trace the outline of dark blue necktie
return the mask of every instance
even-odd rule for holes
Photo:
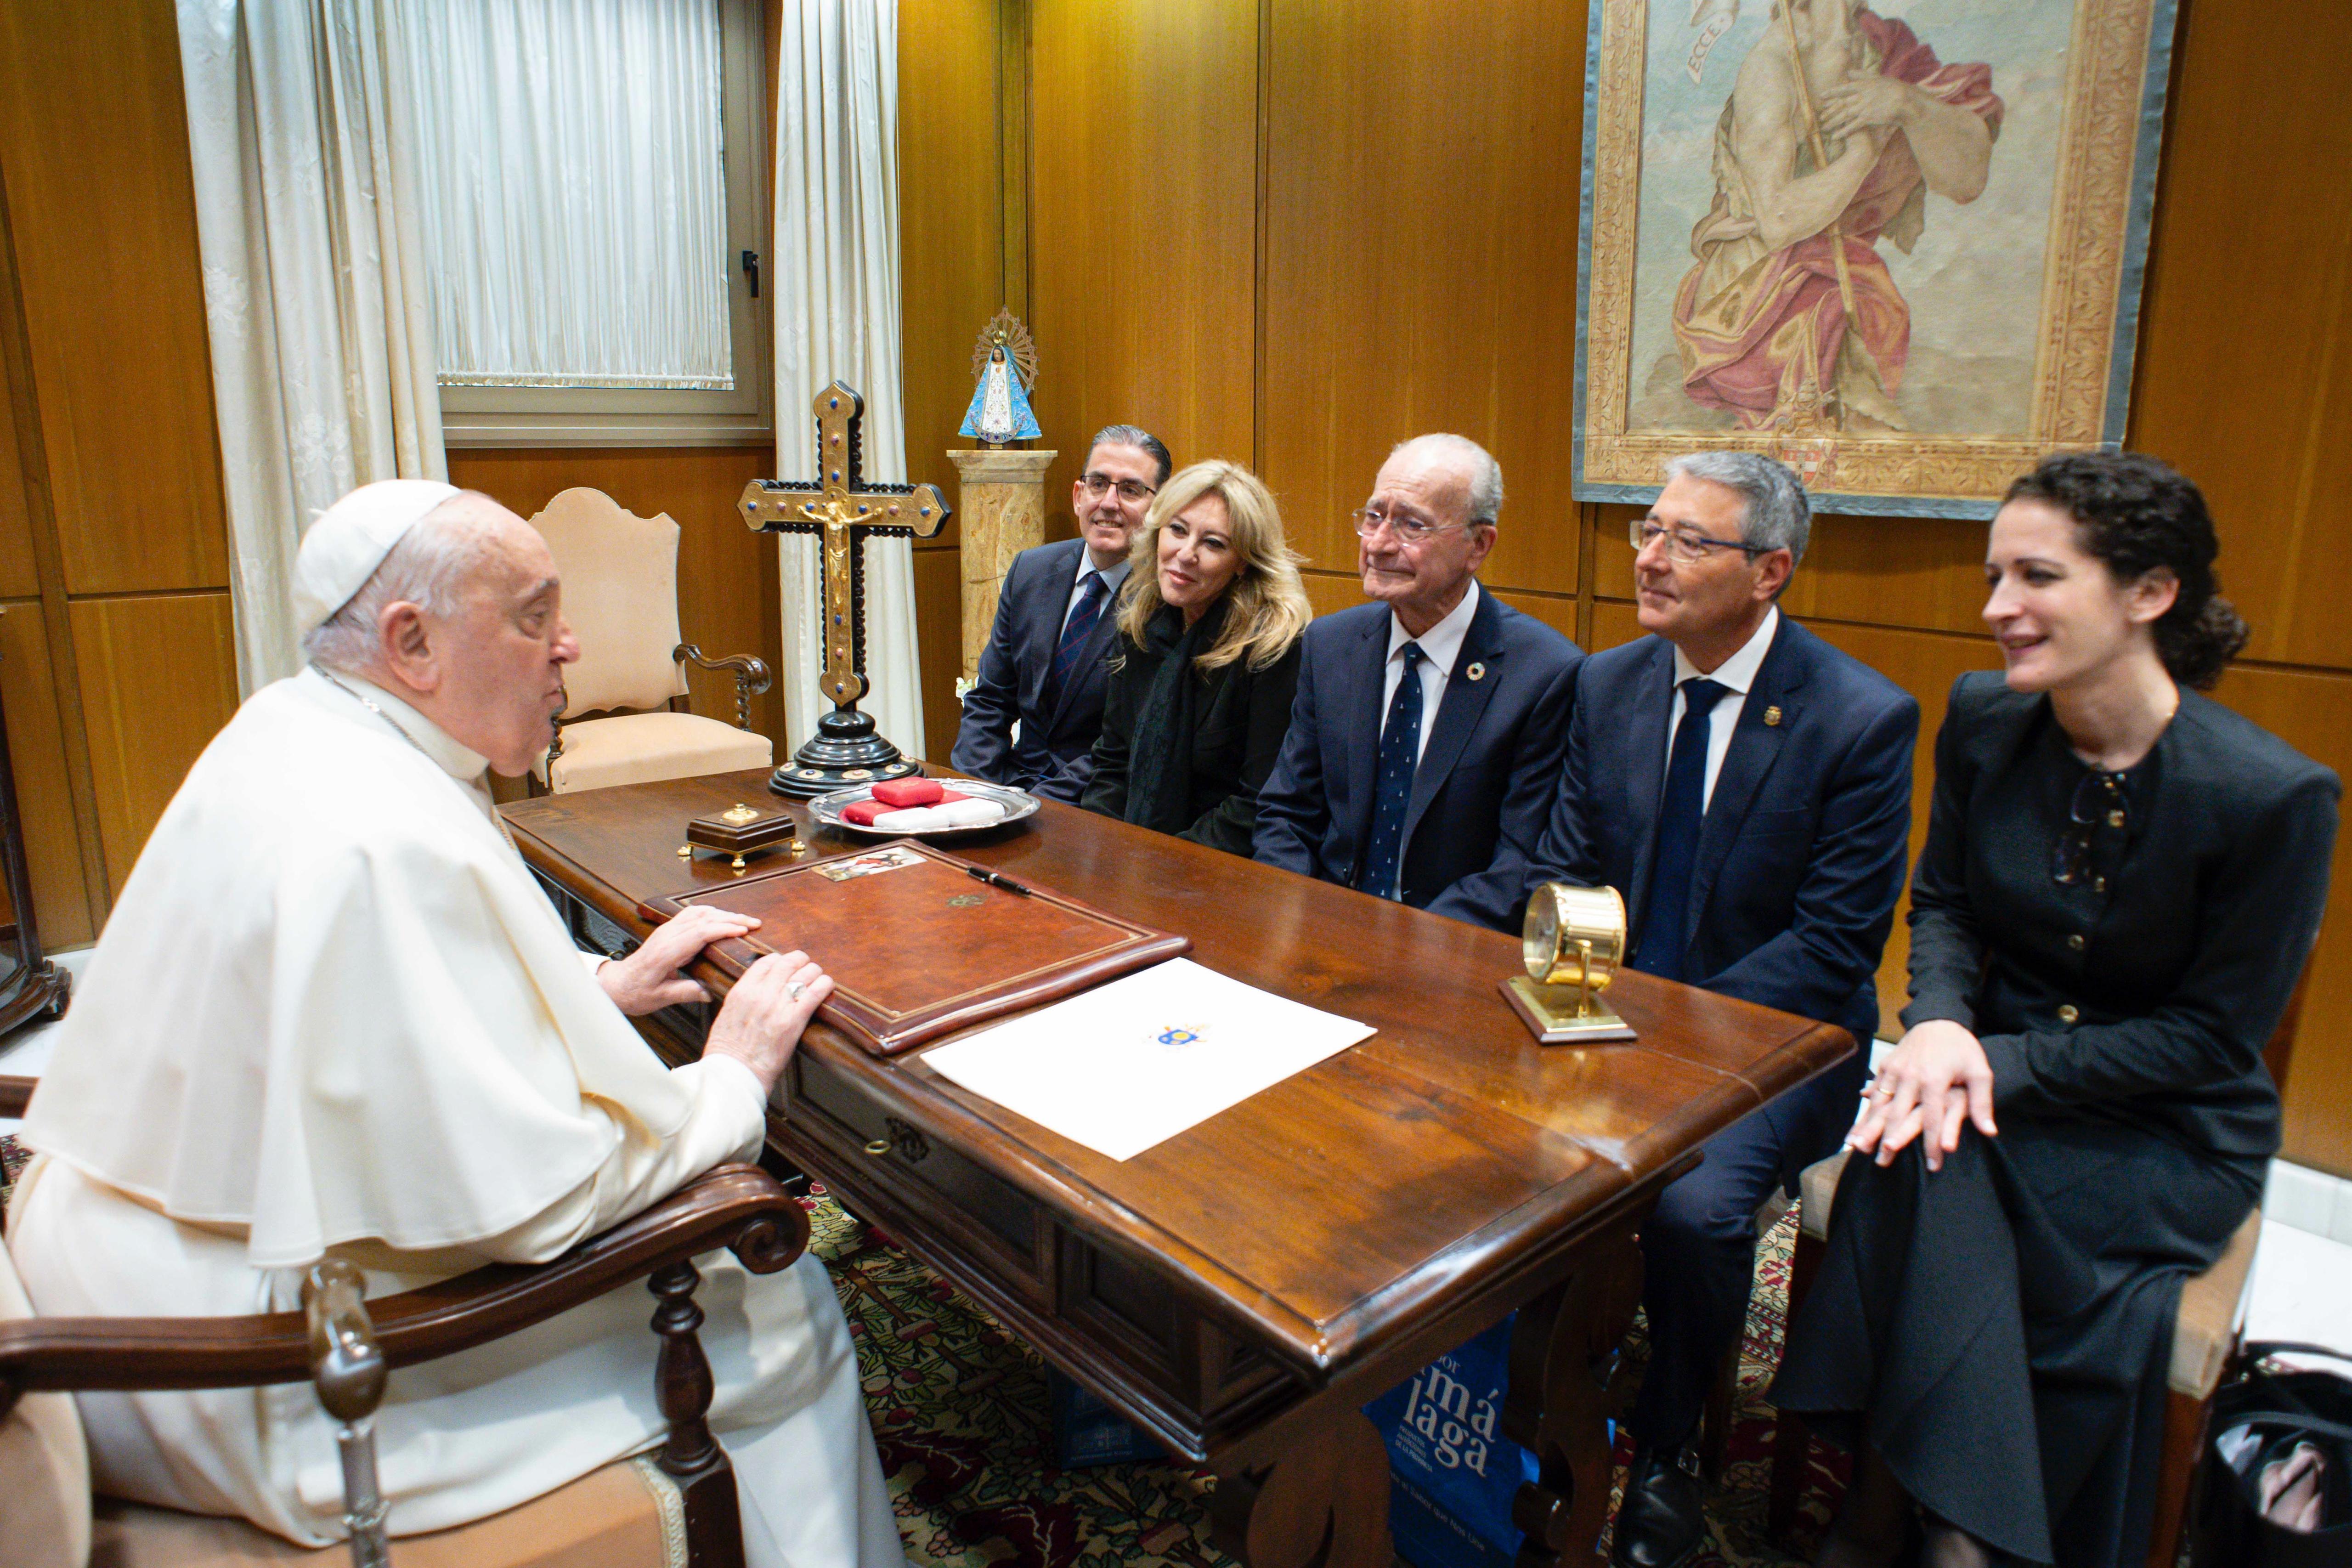
[[[1706,679],[1694,678],[1682,685],[1685,709],[1673,741],[1661,806],[1643,921],[1630,967],[1669,979],[1685,980],[1689,895],[1705,813],[1705,782],[1712,710],[1729,689]]]
[[[1408,642],[1399,650],[1403,668],[1384,721],[1379,744],[1373,814],[1360,887],[1382,898],[1397,898],[1402,836],[1418,761],[1423,698],[1417,666],[1425,656],[1416,642]]]
[[[1042,707],[1049,716],[1057,704],[1058,698],[1080,666],[1087,641],[1098,622],[1108,595],[1107,584],[1099,572],[1088,572],[1080,586],[1078,600],[1066,618],[1041,697]]]

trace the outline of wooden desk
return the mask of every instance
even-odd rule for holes
[[[1622,1400],[1617,1350],[1638,1301],[1641,1262],[1633,1237],[1664,1184],[1694,1164],[1704,1138],[1852,1051],[1844,1031],[1635,973],[1622,976],[1609,997],[1641,1039],[1585,1049],[1537,1047],[1496,989],[1521,963],[1516,940],[1046,802],[1042,814],[957,853],[1194,939],[1194,960],[1251,984],[1377,1026],[1372,1038],[1123,1163],[1074,1144],[937,1076],[919,1053],[878,1062],[825,1026],[811,1028],[771,1110],[771,1142],[1177,1455],[1215,1469],[1213,1517],[1221,1543],[1257,1568],[1389,1568],[1387,1456],[1360,1405],[1517,1307],[1504,1430],[1538,1454],[1542,1474],[1517,1500],[1531,1563],[1589,1560],[1605,1519],[1611,1480],[1604,1422]],[[505,807],[525,857],[562,899],[640,938],[639,900],[730,879],[725,858],[678,858],[683,823],[740,800],[773,805],[760,772],[559,795]],[[681,1061],[699,1053],[702,1008],[645,1020],[658,1049]],[[804,833],[814,854],[853,847],[836,834]]]

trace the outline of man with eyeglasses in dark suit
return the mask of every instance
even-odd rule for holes
[[[1290,726],[1275,768],[1258,795],[1254,858],[1473,923],[1517,931],[1527,861],[1548,819],[1581,653],[1565,636],[1484,591],[1474,576],[1496,542],[1503,492],[1501,468],[1484,447],[1462,436],[1432,433],[1399,444],[1381,468],[1370,500],[1355,513],[1365,604],[1319,618],[1308,627]]]
[[[1106,684],[1106,660],[1116,633],[1113,607],[1128,574],[1129,544],[1173,463],[1159,438],[1133,426],[1113,425],[1097,434],[1071,496],[1080,537],[1034,547],[1016,556],[1003,583],[994,623],[972,687],[963,699],[961,729],[950,759],[955,767],[975,776],[1075,804],[1091,777],[1093,745],[1101,726]]]
[[[1626,1568],[1671,1568],[1690,1559],[1707,1539],[1694,1444],[1711,1383],[1743,1328],[1754,1267],[1754,1215],[1776,1185],[1791,1192],[1803,1167],[1834,1152],[1853,1121],[1879,1012],[1874,980],[1905,876],[1918,704],[1892,682],[1782,616],[1775,604],[1809,542],[1811,505],[1790,469],[1755,453],[1711,452],[1673,459],[1658,500],[1632,524],[1637,618],[1650,636],[1589,658],[1580,669],[1559,789],[1526,889],[1548,880],[1618,888],[1629,903],[1629,967],[1847,1028],[1861,1049],[1843,1065],[1772,1100],[1706,1142],[1702,1164],[1667,1187],[1642,1234],[1651,1358],[1630,1418],[1636,1450],[1615,1527],[1612,1562]]]

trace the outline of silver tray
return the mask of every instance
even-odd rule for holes
[[[974,798],[983,798],[1001,803],[1007,815],[994,822],[912,832],[903,829],[880,829],[845,821],[841,816],[842,808],[871,798],[871,785],[860,785],[816,796],[807,804],[815,823],[848,834],[876,838],[915,837],[927,840],[950,838],[992,832],[1038,812],[1040,803],[1035,796],[1021,789],[971,779],[938,779],[942,786]]]

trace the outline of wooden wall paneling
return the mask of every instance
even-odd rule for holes
[[[1578,638],[1579,603],[1573,595],[1541,594],[1498,588],[1494,591],[1497,598],[1506,604],[1545,623],[1573,642]]]
[[[45,947],[58,948],[89,942],[96,932],[68,768],[67,749],[41,605],[35,600],[18,599],[0,605],[0,701],[5,701],[8,742],[38,926]]]
[[[1360,578],[1353,574],[1345,575],[1319,569],[1302,571],[1302,580],[1316,616],[1319,616],[1346,609],[1365,602],[1360,584]]]
[[[34,517],[13,408],[7,415],[0,415],[0,600],[37,597],[40,589],[34,539]],[[0,311],[14,312],[16,307],[15,289],[0,289]],[[12,380],[0,366],[0,388],[13,392]]]
[[[1934,775],[1934,741],[1946,711],[1951,685],[1963,672],[2000,667],[1999,652],[1988,637],[1808,620],[1808,628],[1894,681],[1917,700],[1921,710],[1920,729],[1913,760],[1913,808],[1906,866],[1915,865],[1924,839]],[[1908,899],[1907,889],[1895,908],[1894,927],[1886,943],[1878,978],[1882,1033],[1892,1038],[1901,1034],[1898,1014],[1907,999]]]
[[[484,492],[528,520],[562,489],[581,485],[595,487],[640,517],[667,512],[680,525],[678,608],[682,636],[713,657],[749,653],[762,658],[782,677],[777,550],[772,538],[748,530],[735,506],[745,484],[754,478],[773,477],[772,447],[720,447],[534,448],[468,448],[449,454],[450,482]],[[690,702],[695,712],[732,722],[735,710],[732,676],[689,669]],[[782,749],[782,706],[780,688],[753,701],[753,724]]]
[[[1045,482],[1048,538],[1075,533],[1067,498],[1093,431],[1115,421],[1141,425],[1168,444],[1179,467],[1211,457],[1254,463],[1258,7],[1254,0],[1038,0],[1031,6],[1031,322],[1039,347],[1037,411],[1047,446],[1061,453]]]
[[[953,501],[955,478],[943,451],[974,444],[957,434],[973,391],[970,355],[981,328],[1007,300],[1003,263],[1005,220],[1001,163],[999,0],[907,0],[899,13],[898,54],[902,106],[898,132],[904,400],[908,477],[938,482]],[[942,547],[954,543],[958,524],[951,520],[937,542]]]
[[[961,721],[961,707],[954,686],[961,672],[961,571],[960,552],[953,549],[918,549],[913,554],[926,756],[944,763],[951,752]]]
[[[73,847],[69,860],[76,872],[60,889],[61,910],[68,917],[79,906],[85,935],[94,935],[112,900],[99,832],[97,799],[79,697],[79,684],[48,475],[47,454],[16,259],[13,217],[6,205],[5,178],[0,178],[0,384],[8,394],[10,469],[0,479],[26,521],[21,542],[31,552],[39,600],[21,606],[13,635],[30,644],[38,637],[38,654],[27,647],[18,667],[47,671],[48,694],[26,696],[30,710],[47,713],[57,726],[62,789],[43,791],[40,831]],[[26,804],[28,844],[35,805]]]
[[[1633,641],[1645,635],[1639,624],[1634,605],[1629,602],[1609,599],[1597,599],[1592,605],[1591,639],[1587,652],[1596,653]]]
[[[67,587],[78,594],[226,585],[228,559],[175,14],[170,0],[123,0],[109,5],[0,5],[0,149]]]
[[[231,610],[226,592],[77,599],[69,612],[80,668],[83,718],[90,748],[100,837],[112,887],[121,888],[154,824],[198,754],[233,714],[238,702]]]
[[[1391,446],[1417,432],[1452,430],[1485,443],[1503,465],[1507,494],[1499,542],[1482,575],[1494,587],[1577,593],[1578,521],[1570,485],[1584,9],[1569,5],[1463,5],[1449,0],[1272,0],[1268,69],[1265,400],[1261,464],[1284,502],[1294,544],[1321,565],[1348,570],[1356,550],[1347,513],[1365,498]]]
[[[2288,1080],[2284,1157],[2352,1177],[2352,1028],[2347,1026],[2352,1016],[2352,836],[2339,828],[2331,868],[2332,911],[2320,934]],[[2352,677],[2327,672],[2268,669],[2240,665],[2225,675],[2211,695],[2341,773],[2352,763]]]
[[[2346,305],[2352,266],[2352,120],[2342,114],[2339,62],[2352,51],[2352,10],[2338,0],[2290,0],[2256,7],[2193,4],[2185,10],[2144,305],[2130,445],[2175,462],[2204,489],[2221,532],[2223,581],[2253,626],[2253,658],[2352,667],[2352,622],[2340,613],[2345,559],[2352,555],[2352,345]]]

